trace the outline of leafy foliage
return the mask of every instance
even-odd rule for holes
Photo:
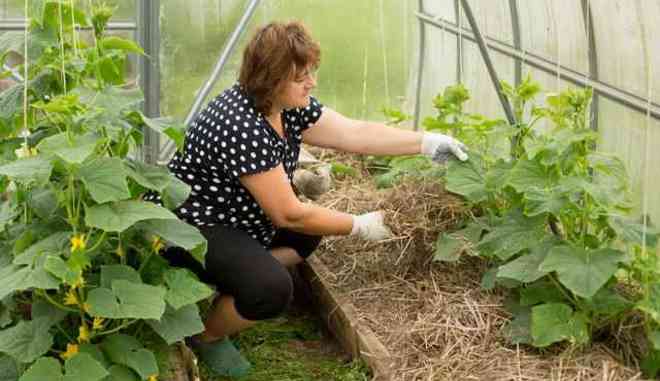
[[[437,116],[425,119],[425,128],[456,136],[470,147],[470,158],[467,162],[449,161],[443,177],[446,189],[461,196],[473,207],[471,217],[464,225],[478,227],[479,234],[474,235],[469,252],[484,256],[497,265],[484,277],[484,285],[508,284],[518,299],[511,309],[514,318],[505,330],[506,336],[516,343],[528,343],[541,348],[564,340],[576,345],[588,344],[592,334],[634,307],[647,314],[652,324],[647,324],[651,343],[656,338],[660,321],[660,277],[656,256],[649,254],[658,243],[658,233],[649,223],[645,232],[643,224],[626,217],[632,209],[628,179],[624,165],[619,158],[595,150],[597,134],[589,129],[588,113],[592,94],[592,89],[570,89],[558,94],[547,94],[544,105],[535,104],[542,88],[528,76],[516,87],[503,83],[504,93],[512,103],[517,121],[513,126],[464,112],[465,103],[471,96],[462,85],[449,87],[434,99]],[[460,236],[465,228],[453,233],[443,233],[438,237],[434,260],[455,261],[466,251]],[[644,290],[632,301],[613,291],[620,272],[625,272],[636,288]]]
[[[143,97],[139,90],[123,83],[127,54],[145,54],[134,41],[104,34],[114,9],[101,4],[94,7],[89,15],[66,0],[31,1],[29,40],[28,82],[17,84],[0,94],[0,184],[3,195],[0,213],[0,300],[0,365],[3,375],[24,381],[51,379],[63,380],[154,379],[159,372],[154,355],[140,342],[141,330],[151,329],[170,344],[204,329],[195,303],[212,295],[212,291],[192,274],[164,267],[158,277],[152,266],[165,242],[186,248],[203,264],[207,243],[197,229],[177,219],[169,209],[141,200],[146,191],[162,192],[167,208],[173,208],[185,200],[191,189],[163,168],[131,160],[142,141],[142,131],[149,127],[171,138],[181,147],[184,128],[169,119],[149,119],[140,112]],[[3,60],[8,53],[23,54],[23,34],[4,34],[0,40]],[[78,27],[93,27],[92,43],[79,37]]]

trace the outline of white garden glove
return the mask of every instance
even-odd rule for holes
[[[378,241],[392,237],[392,234],[390,230],[384,223],[383,211],[378,211],[359,215],[353,215],[353,227],[350,235],[356,235],[363,239],[370,241]]]
[[[456,156],[459,160],[464,161],[468,159],[468,155],[466,153],[467,148],[464,144],[450,136],[438,133],[434,133],[424,132],[421,147],[421,153],[430,157],[434,162],[441,163],[445,162],[449,159],[450,155]]]

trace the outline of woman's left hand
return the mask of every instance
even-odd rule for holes
[[[421,153],[430,157],[435,162],[442,163],[448,160],[450,155],[456,156],[459,160],[464,161],[468,159],[467,148],[462,142],[450,136],[438,133],[424,132],[422,140]]]

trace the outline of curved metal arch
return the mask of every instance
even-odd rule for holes
[[[510,10],[512,27],[513,45],[516,50],[522,51],[522,44],[521,35],[522,26],[520,21],[518,5],[517,0],[509,0],[509,6]],[[515,64],[514,75],[514,80],[517,87],[522,81],[522,64],[521,60],[514,60]]]
[[[425,23],[420,20],[419,23],[419,39],[418,56],[416,86],[414,110],[413,130],[419,130],[419,122],[421,110],[421,90],[424,66],[425,54]],[[418,0],[418,12],[424,13],[424,0]]]
[[[599,78],[598,63],[598,58],[592,9],[589,0],[581,0],[581,4],[587,40],[588,48],[589,72],[589,77],[597,82]],[[590,112],[591,126],[593,130],[598,130],[599,110],[599,95],[594,93]]]

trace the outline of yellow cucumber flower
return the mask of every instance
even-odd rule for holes
[[[77,339],[79,343],[88,343],[90,340],[90,333],[88,328],[84,322],[79,328],[79,335]]]
[[[67,360],[71,358],[76,355],[79,351],[79,347],[77,344],[73,344],[69,343],[68,342],[66,351],[64,353],[60,354],[60,357],[65,360]]]
[[[164,246],[165,244],[163,240],[158,236],[154,235],[152,238],[152,250],[156,253],[160,252],[160,251]]]
[[[158,379],[157,375],[154,374],[154,375],[149,376],[147,380],[148,381],[157,381]]]
[[[125,257],[125,252],[121,245],[119,245],[116,250],[115,253],[119,258],[121,258]]]
[[[77,297],[74,289],[70,289],[66,294],[64,300],[64,304],[67,305],[77,305],[78,303],[78,299]]]
[[[104,319],[99,317],[95,317],[93,321],[93,325],[92,326],[93,330],[99,330],[103,328],[104,320]]]
[[[83,233],[78,235],[74,235],[70,240],[71,246],[71,252],[74,252],[78,250],[84,250],[86,247],[85,237]]]

